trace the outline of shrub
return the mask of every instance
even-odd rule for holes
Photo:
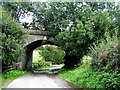
[[[101,43],[94,44],[91,48],[90,46],[90,52],[89,54],[92,58],[92,64],[94,68],[107,70],[114,69],[119,69],[120,67],[120,53],[119,55],[120,46],[119,41],[117,36],[113,36],[113,37],[108,36],[106,40],[104,40],[102,39]]]
[[[64,61],[65,52],[61,49],[55,46],[51,45],[47,45],[44,47],[42,46],[38,49],[41,49],[39,51],[40,57],[43,56],[44,60],[48,62],[52,62],[52,64],[62,64]]]
[[[32,69],[34,69],[38,68],[38,63],[32,63]]]
[[[0,33],[2,37],[1,39],[3,39],[0,42],[3,42],[1,43],[0,44],[0,50],[2,47],[2,52],[1,54],[0,52],[0,57],[2,53],[2,60],[3,67],[2,68],[4,72],[4,69],[7,69],[4,67],[12,66],[14,62],[15,63],[20,62],[21,59],[22,61],[24,49],[23,46],[25,42],[26,34],[22,29],[23,29],[17,21],[18,20],[13,19],[15,20],[12,19],[11,14],[10,12],[4,9],[2,11],[2,23],[0,24],[2,27],[2,34],[0,31]]]
[[[43,60],[39,60],[38,62],[38,66],[41,67],[46,67],[52,65],[52,62],[48,62],[47,60],[47,62]]]
[[[35,69],[39,69],[45,67],[51,66],[52,64],[52,62],[48,62],[47,60],[47,62],[43,60],[38,60],[38,63],[33,63],[32,68]]]
[[[106,72],[102,71],[104,72],[100,72],[99,75],[101,78],[101,83],[103,83],[105,88],[108,89],[109,89],[112,88],[110,89],[114,88],[119,89],[120,87],[120,73],[116,72],[108,72],[110,73]]]
[[[89,56],[83,56],[82,61],[82,65],[88,65],[88,66],[92,64],[92,58]]]

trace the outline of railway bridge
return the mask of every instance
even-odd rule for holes
[[[42,45],[46,44],[50,44],[52,43],[48,41],[47,40],[47,34],[42,30],[31,30],[28,29],[24,31],[28,34],[28,39],[27,37],[26,42],[24,46],[25,52],[25,54],[21,64],[22,69],[24,69],[28,68],[28,69],[32,68],[32,60],[33,50]],[[47,42],[48,43],[43,43],[43,41],[47,41]]]

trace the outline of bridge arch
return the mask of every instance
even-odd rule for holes
[[[24,45],[25,50],[25,54],[24,58],[22,62],[22,69],[31,69],[32,68],[32,64],[33,50],[34,50],[38,47],[46,44],[54,45],[59,46],[59,45],[53,42],[45,40],[38,40],[34,41],[30,43],[25,46]]]

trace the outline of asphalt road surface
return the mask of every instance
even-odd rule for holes
[[[67,90],[69,88],[71,90],[80,90],[76,88],[78,87],[76,87],[60,78],[56,75],[51,75],[43,74],[39,74],[29,73],[31,74],[27,74],[23,76],[18,78],[10,83],[7,87],[8,88],[61,88],[61,90]]]

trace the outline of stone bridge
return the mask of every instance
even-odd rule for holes
[[[42,40],[47,40],[47,36],[44,31],[40,30],[27,30],[29,29],[25,30],[25,31],[28,35],[28,37],[24,46],[25,50],[25,54],[21,64],[22,69],[23,69],[30,68],[28,69],[32,68],[32,58],[33,50],[42,45],[45,45],[41,43],[44,41]]]
[[[28,38],[27,38],[25,46],[26,46],[35,41],[40,40],[47,40],[47,37],[45,33],[43,32],[45,31],[39,30],[33,30],[25,29],[25,31],[28,35]]]

